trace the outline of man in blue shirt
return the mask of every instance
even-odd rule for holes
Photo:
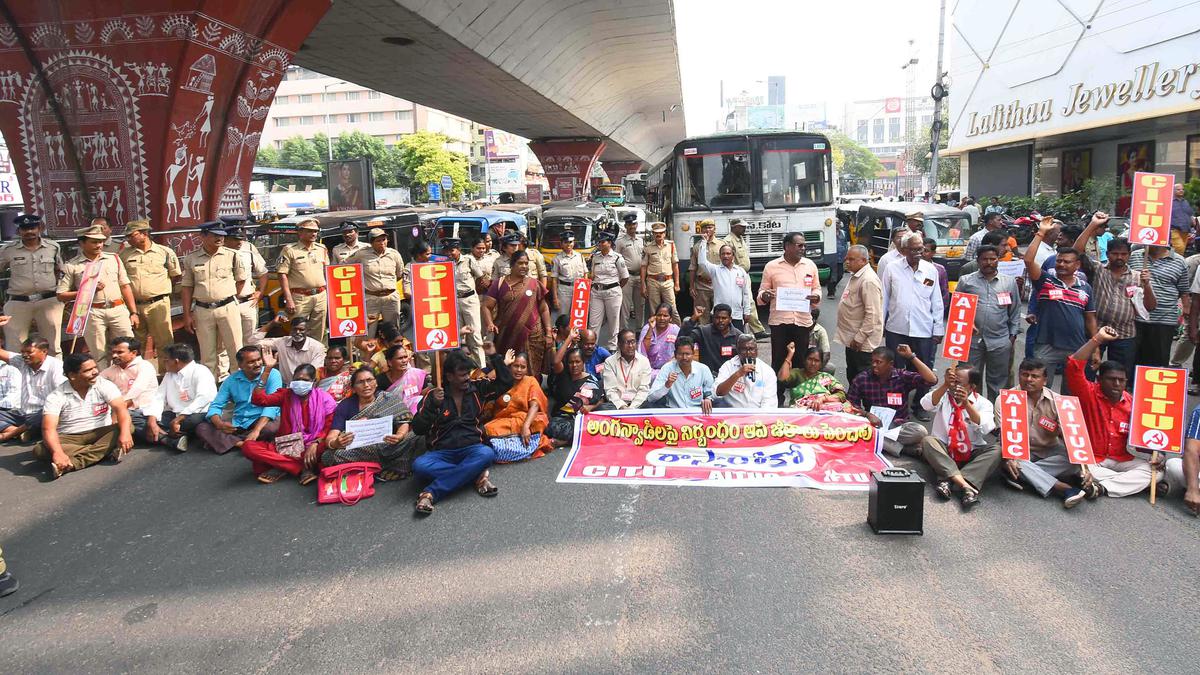
[[[603,377],[603,362],[611,356],[611,352],[603,347],[598,347],[598,335],[596,331],[585,329],[580,334],[580,342],[579,347],[585,362],[585,369],[602,381]]]
[[[279,407],[260,407],[251,403],[251,394],[260,383],[263,366],[262,352],[258,346],[245,346],[237,351],[236,357],[239,368],[222,383],[214,400],[207,412],[207,420],[196,427],[195,433],[211,449],[218,454],[224,454],[248,440],[272,440],[278,428],[278,418],[281,412]],[[282,380],[278,369],[271,369],[264,391],[271,394],[282,387]],[[229,403],[234,405],[231,420],[224,420],[223,413]]]
[[[1185,253],[1186,247],[1193,228],[1198,222],[1193,207],[1185,198],[1184,183],[1176,182],[1174,188],[1174,196],[1171,215],[1171,245],[1175,252],[1181,255]]]
[[[654,381],[647,399],[648,405],[686,409],[699,409],[706,415],[711,414],[714,394],[714,380],[711,371],[702,363],[693,360],[694,343],[691,337],[681,336],[676,339],[674,350],[675,359],[662,367]]]
[[[1172,490],[1184,489],[1183,498],[1185,506],[1200,517],[1200,406],[1191,412],[1187,427],[1183,455],[1165,460],[1166,485]],[[1165,486],[1160,482],[1159,491]]]
[[[1036,320],[1038,328],[1034,356],[1046,363],[1046,387],[1052,387],[1055,374],[1072,354],[1096,332],[1096,308],[1091,285],[1075,276],[1080,266],[1080,254],[1073,249],[1059,248],[1055,262],[1055,275],[1046,274],[1036,260],[1036,254],[1042,241],[1056,226],[1050,219],[1045,219],[1039,226],[1039,230],[1027,249],[1024,260],[1036,300]]]

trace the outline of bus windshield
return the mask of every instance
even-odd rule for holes
[[[807,206],[832,203],[831,181],[829,169],[829,149],[826,141],[807,138],[785,138],[761,140],[760,149],[763,202],[765,207]]]
[[[677,208],[747,208],[751,206],[752,177],[748,144],[746,138],[732,138],[685,144],[678,159],[680,192]]]
[[[627,178],[623,181],[626,194],[626,203],[645,204],[647,195],[647,184],[645,179],[635,179]]]

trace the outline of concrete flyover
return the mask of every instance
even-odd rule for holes
[[[296,64],[462,116],[533,139],[601,139],[604,143],[599,160],[658,162],[684,137],[683,108],[672,0],[460,0],[338,0],[303,43],[295,59]]]

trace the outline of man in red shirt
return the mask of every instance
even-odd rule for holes
[[[1128,444],[1133,399],[1125,389],[1127,381],[1125,365],[1115,361],[1099,363],[1097,383],[1087,380],[1085,369],[1091,359],[1103,345],[1117,339],[1117,334],[1109,325],[1101,328],[1070,357],[1066,365],[1067,389],[1080,400],[1097,464],[1089,467],[1093,480],[1088,484],[1085,478],[1085,491],[1090,499],[1106,494],[1115,497],[1130,496],[1149,487],[1152,467],[1148,461],[1130,454]]]

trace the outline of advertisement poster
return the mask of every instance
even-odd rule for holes
[[[367,210],[375,208],[374,189],[370,163],[368,159],[332,161],[327,163],[329,211],[355,210]]]
[[[1121,144],[1117,145],[1117,170],[1120,188],[1115,216],[1129,216],[1135,175],[1138,172],[1153,172],[1155,165],[1155,141],[1143,141],[1134,143]]]
[[[367,319],[365,309],[365,298],[363,284],[363,270],[361,264],[340,264],[326,267],[326,276],[328,292],[328,305],[329,337],[334,338],[342,338],[367,335]]]
[[[1065,194],[1082,189],[1084,182],[1092,177],[1092,148],[1065,150],[1062,155],[1061,191]]]
[[[558,477],[558,482],[741,487],[793,486],[830,490],[867,490],[871,473],[892,466],[880,453],[880,436],[865,418],[844,413],[803,411],[792,409],[772,411],[725,409],[709,417],[694,411],[664,409],[589,413],[577,417],[573,446]]]

